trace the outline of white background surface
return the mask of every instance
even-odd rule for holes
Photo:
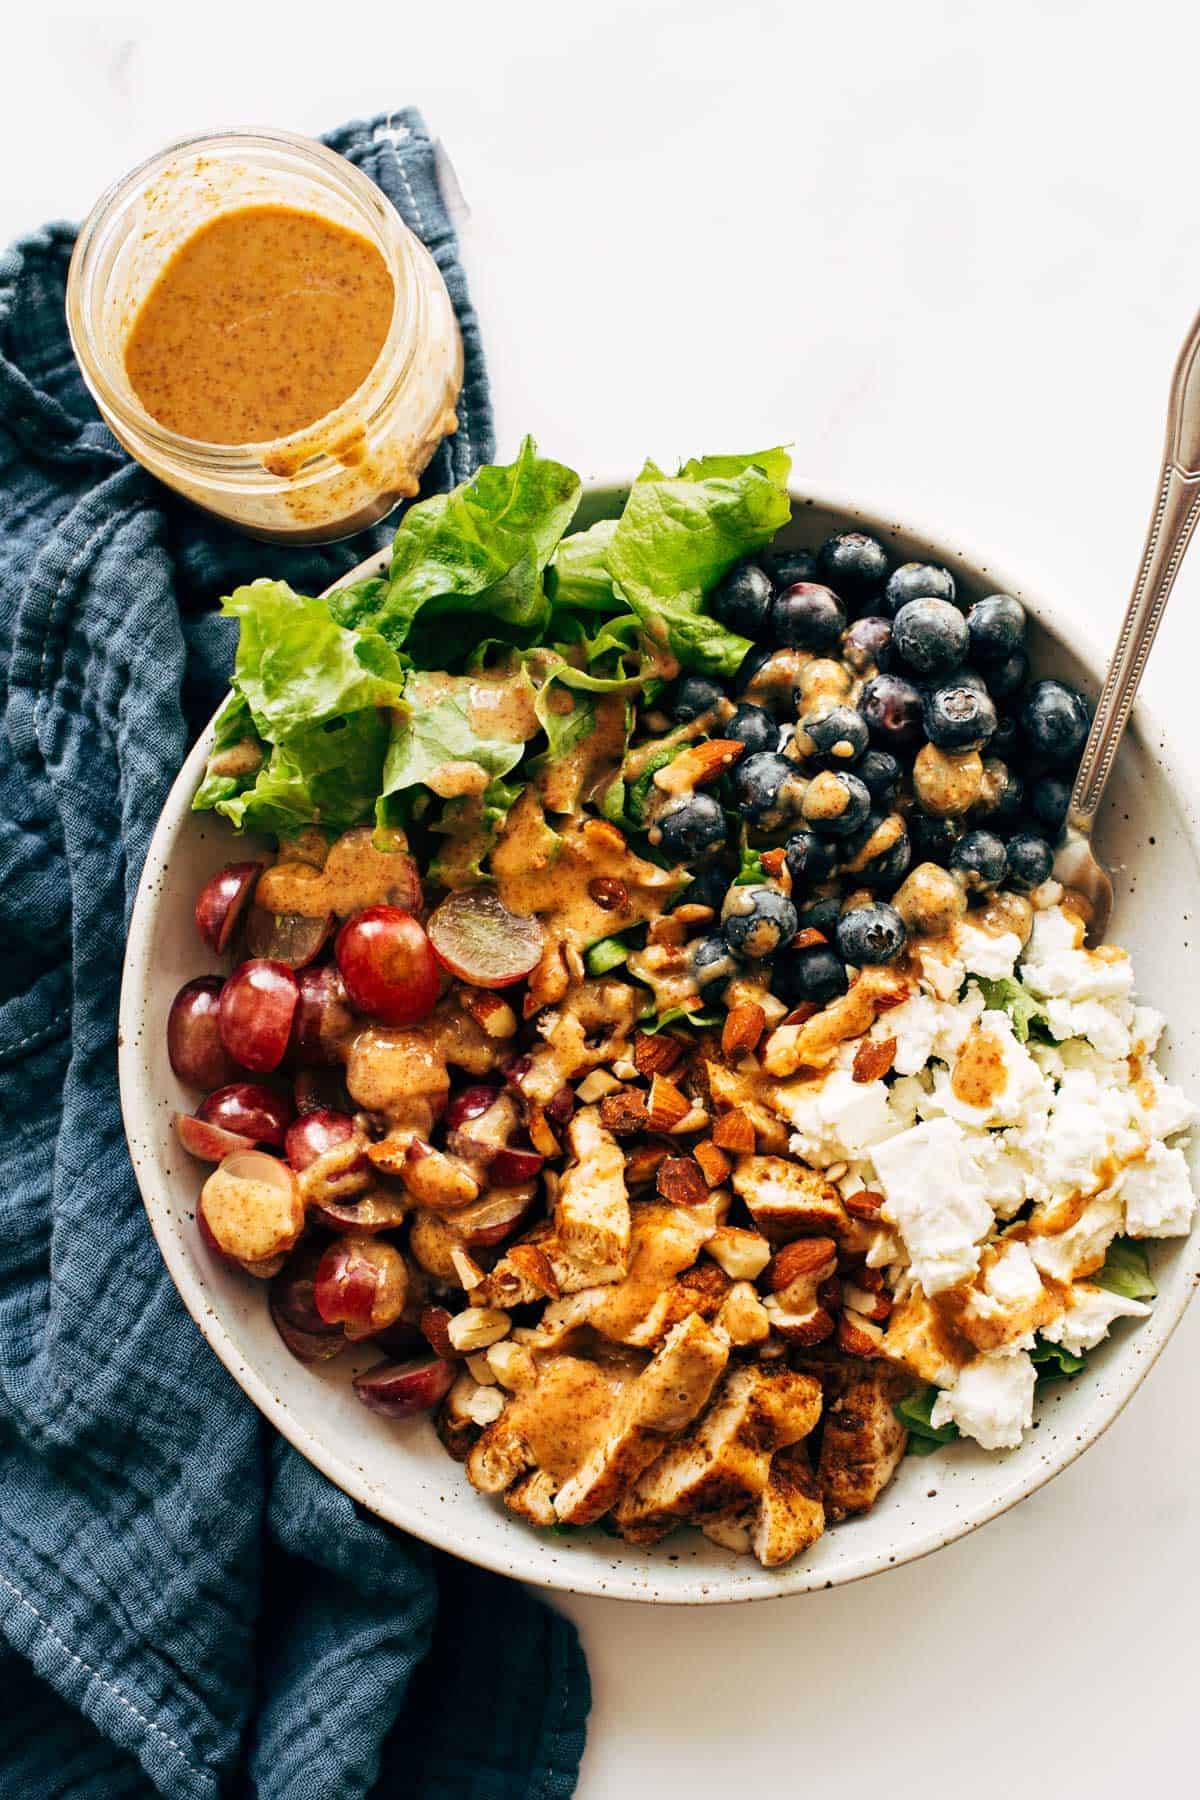
[[[526,430],[585,473],[683,453],[793,441],[799,477],[882,501],[986,548],[1072,610],[1098,640],[1113,634],[1138,555],[1157,464],[1166,386],[1177,343],[1200,302],[1200,206],[1196,130],[1200,16],[1180,2],[959,4],[719,5],[707,0],[510,0],[480,6],[437,0],[418,8],[184,10],[6,25],[0,125],[0,238],[86,209],[107,180],[166,140],[204,126],[267,122],[314,133],[352,116],[415,101],[450,150],[472,209],[465,250],[489,350],[502,453]],[[1107,1800],[1193,1770],[1199,1452],[1196,1447],[1200,1310],[1194,1310],[1128,1412],[1089,1455],[1017,1511],[932,1559],[851,1588],[748,1609],[654,1610],[598,1600],[566,1601],[589,1650],[596,1694],[582,1800],[683,1794],[701,1800],[768,1784],[775,1793],[836,1792],[845,1800],[969,1791],[973,1800],[1010,1800],[1014,1788]],[[1185,720],[1196,716],[1200,548],[1180,583],[1147,686],[1152,700]],[[1184,968],[1168,1006],[1200,1003],[1195,972]]]

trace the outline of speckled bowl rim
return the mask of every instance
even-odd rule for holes
[[[184,1304],[217,1356],[267,1419],[311,1462],[350,1497],[394,1525],[469,1562],[548,1589],[574,1594],[681,1605],[716,1604],[781,1598],[841,1585],[918,1560],[974,1532],[1043,1487],[1093,1445],[1131,1401],[1179,1323],[1200,1277],[1200,1229],[1172,1247],[1175,1284],[1171,1296],[1162,1295],[1137,1331],[1137,1352],[1107,1389],[1098,1385],[1084,1428],[1058,1439],[1040,1462],[960,1509],[953,1522],[904,1531],[881,1549],[847,1554],[833,1573],[799,1561],[775,1572],[755,1568],[753,1592],[702,1567],[664,1592],[654,1582],[656,1547],[646,1550],[644,1566],[606,1560],[601,1547],[585,1557],[532,1530],[522,1533],[510,1554],[441,1525],[437,1517],[406,1503],[404,1492],[385,1491],[357,1464],[328,1447],[296,1408],[244,1359],[215,1306],[196,1259],[166,1231],[165,1209],[155,1193],[163,1172],[134,1146],[151,1142],[155,1096],[139,1089],[135,1040],[155,977],[148,954],[161,874],[200,780],[213,735],[211,721],[179,771],[153,835],[135,901],[124,965],[120,1006],[119,1069],[123,1115],[133,1164],[155,1238]],[[1099,690],[1103,663],[1056,607],[966,541],[932,531],[900,511],[869,507],[832,489],[792,483],[793,526],[810,509],[829,512],[864,529],[919,541],[931,558],[959,563],[995,590],[1018,593],[1040,626],[1081,663]],[[1159,745],[1151,760],[1170,769],[1184,766],[1156,715],[1139,702],[1130,730],[1143,748]],[[626,493],[629,479],[590,477],[582,501],[603,508],[606,496]],[[1175,788],[1188,846],[1200,865],[1200,833],[1189,795]],[[386,551],[359,564],[343,581],[375,573],[387,563]]]

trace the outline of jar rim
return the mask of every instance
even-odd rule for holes
[[[66,307],[69,336],[85,380],[105,415],[153,454],[169,459],[182,471],[274,487],[319,479],[339,459],[331,450],[318,446],[305,451],[306,442],[317,436],[325,443],[343,441],[354,426],[368,433],[410,371],[420,334],[421,286],[414,278],[414,236],[389,197],[350,161],[314,139],[274,128],[250,128],[191,134],[168,144],[110,183],[93,206],[80,229],[68,268]],[[121,351],[103,344],[94,327],[88,289],[107,231],[148,185],[189,152],[244,153],[283,150],[336,184],[368,227],[389,264],[395,292],[387,336],[364,380],[334,409],[285,437],[233,445],[188,437],[163,426],[134,395],[132,399],[114,382],[104,362]],[[361,403],[383,368],[390,373],[385,389],[365,413]],[[266,451],[282,467],[294,462],[294,471],[284,477],[263,464]]]

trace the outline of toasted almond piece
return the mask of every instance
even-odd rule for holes
[[[789,1346],[810,1347],[825,1341],[833,1334],[836,1328],[836,1320],[829,1310],[816,1303],[802,1310],[790,1311],[782,1304],[780,1296],[770,1295],[764,1303],[773,1331]]]
[[[648,1095],[646,1123],[650,1131],[669,1132],[689,1115],[693,1108],[677,1086],[664,1075],[654,1075]]]
[[[561,1147],[555,1134],[548,1123],[543,1107],[531,1101],[528,1106],[527,1128],[533,1148],[544,1157],[553,1158],[561,1155]]]
[[[611,1071],[603,1068],[598,1068],[591,1071],[579,1084],[576,1090],[576,1097],[581,1103],[590,1104],[600,1100],[606,1095],[620,1090],[622,1084]]]
[[[735,1155],[745,1155],[754,1153],[756,1142],[754,1127],[745,1113],[735,1108],[720,1115],[714,1123],[712,1137],[714,1145]]]
[[[710,1116],[706,1108],[698,1103],[693,1103],[685,1115],[670,1127],[670,1134],[679,1136],[690,1135],[707,1130],[711,1122]]]
[[[883,1324],[890,1318],[893,1308],[892,1296],[885,1290],[872,1292],[852,1282],[846,1282],[842,1288],[844,1305],[860,1319],[865,1319],[877,1324]]]
[[[843,1197],[843,1205],[852,1218],[869,1223],[877,1223],[884,1200],[883,1194],[875,1190],[863,1189]]]
[[[723,1225],[717,1228],[704,1246],[705,1251],[732,1280],[756,1280],[770,1260],[771,1253],[768,1241],[762,1234],[742,1227]]]
[[[784,874],[786,866],[786,854],[784,849],[780,847],[763,851],[760,858],[763,869],[771,877],[777,879]]]
[[[883,1354],[883,1334],[879,1327],[853,1311],[843,1311],[838,1321],[837,1336],[838,1347],[848,1355],[869,1358]]]
[[[481,1028],[487,1037],[496,1040],[507,1040],[516,1034],[518,1021],[512,1006],[499,994],[482,989],[469,987],[464,984],[456,988],[456,997],[463,1008]]]
[[[836,1315],[842,1308],[842,1283],[836,1274],[827,1277],[819,1282],[816,1291],[816,1298],[819,1304],[832,1314]]]
[[[685,942],[687,931],[685,923],[675,914],[662,914],[651,922],[647,931],[647,944],[658,945],[677,948]]]
[[[665,1146],[653,1144],[642,1144],[632,1150],[626,1160],[625,1174],[627,1186],[631,1188],[647,1186],[653,1179],[667,1154]]]
[[[481,1283],[484,1278],[484,1272],[465,1249],[455,1246],[449,1250],[449,1257],[463,1289],[468,1292]]]
[[[707,1198],[708,1186],[698,1165],[691,1157],[666,1157],[658,1170],[656,1182],[657,1190],[662,1197],[674,1205],[687,1206],[703,1203]]]
[[[782,1022],[784,1026],[793,1026],[802,1025],[815,1016],[820,1009],[816,1001],[805,1001],[787,1013]]]
[[[713,908],[694,902],[682,904],[675,909],[675,915],[688,927],[709,923],[715,916]]]
[[[727,1015],[723,1025],[721,1045],[723,1055],[728,1062],[736,1062],[753,1053],[762,1035],[766,1022],[764,1009],[756,1002],[749,1002],[734,1007]]]
[[[485,1349],[507,1336],[511,1323],[508,1313],[493,1308],[470,1307],[452,1318],[447,1330],[451,1345],[461,1353]]]
[[[828,943],[826,935],[815,927],[806,927],[796,933],[789,946],[795,950],[799,950],[824,945]]]
[[[498,1378],[488,1362],[486,1352],[479,1351],[468,1354],[466,1358],[467,1367],[474,1380],[482,1386],[496,1386]]]
[[[406,1188],[422,1207],[444,1212],[456,1210],[479,1198],[480,1183],[471,1166],[461,1158],[449,1156],[420,1139],[413,1139],[406,1152],[401,1174]]]
[[[833,1239],[827,1237],[798,1238],[782,1246],[772,1259],[766,1273],[766,1285],[771,1292],[779,1292],[791,1286],[793,1282],[803,1278],[811,1282],[814,1289],[817,1283],[835,1271],[837,1258],[837,1245]]]
[[[654,1034],[638,1033],[633,1042],[633,1061],[638,1072],[644,1076],[651,1077],[657,1074],[666,1075],[677,1066],[686,1054],[687,1046],[667,1031]]]
[[[692,1153],[699,1164],[709,1188],[721,1186],[728,1178],[732,1167],[730,1159],[715,1143],[710,1140],[696,1145]]]
[[[745,745],[739,741],[714,738],[690,745],[654,774],[653,781],[660,791],[672,797],[687,796],[698,786],[714,779],[733,764],[744,753]]]
[[[453,1360],[455,1352],[449,1338],[448,1329],[451,1315],[444,1306],[425,1306],[420,1313],[418,1323],[421,1332],[437,1356],[447,1360]]]
[[[734,1347],[743,1347],[764,1342],[770,1336],[771,1324],[769,1314],[750,1280],[739,1280],[729,1289],[716,1316],[715,1325],[725,1333]]]
[[[514,1392],[533,1386],[537,1380],[537,1364],[531,1351],[524,1345],[516,1342],[510,1337],[488,1347],[485,1353],[493,1378],[506,1388]]]
[[[538,1246],[529,1244],[522,1245],[518,1244],[507,1252],[507,1261],[520,1277],[549,1298],[559,1298],[560,1287],[548,1254]]]
[[[605,1096],[600,1105],[600,1117],[602,1125],[616,1136],[629,1136],[646,1129],[648,1121],[647,1097],[641,1090],[624,1088],[619,1091]]]
[[[856,1051],[852,1067],[852,1077],[855,1083],[865,1084],[881,1078],[888,1073],[894,1062],[898,1042],[894,1036],[876,1040],[864,1038]]]

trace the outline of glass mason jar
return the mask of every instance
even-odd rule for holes
[[[79,234],[69,271],[66,309],[72,342],[85,380],[107,424],[129,453],[158,478],[201,507],[264,540],[328,543],[380,520],[418,487],[418,479],[443,437],[454,430],[464,362],[460,335],[445,284],[430,254],[379,189],[350,162],[313,141],[281,131],[196,136],[172,145],[114,184],[99,200]],[[366,237],[381,253],[394,281],[395,301],[388,334],[370,375],[334,411],[284,438],[240,446],[183,437],[159,424],[141,404],[125,370],[125,344],[144,298],[179,245],[217,214],[258,204],[288,205],[319,214]]]

